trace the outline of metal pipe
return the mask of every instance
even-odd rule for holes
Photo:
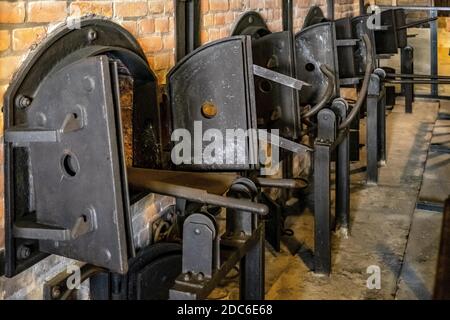
[[[320,70],[326,75],[328,79],[328,83],[327,88],[323,97],[322,98],[315,106],[305,113],[301,115],[301,118],[304,119],[311,117],[318,113],[322,108],[326,106],[326,105],[332,97],[334,93],[336,77],[334,73],[328,66],[324,64],[320,66]]]
[[[265,204],[256,203],[246,200],[236,199],[208,193],[206,190],[187,187],[150,179],[146,175],[146,169],[127,167],[127,173],[128,183],[133,187],[140,189],[145,189],[160,194],[188,200],[196,203],[212,205],[228,208],[251,212],[261,215],[266,215],[268,212],[268,208]],[[150,176],[154,176],[151,173]]]
[[[449,79],[450,81],[450,76],[445,76],[439,75],[435,76],[431,75],[413,74],[405,74],[399,73],[401,74],[391,73],[386,73],[386,77],[389,78],[410,78],[429,79]]]
[[[282,15],[283,31],[288,31],[293,32],[293,0],[283,0],[282,9]]]
[[[450,84],[450,79],[448,80],[414,80],[416,79],[410,80],[398,80],[384,79],[383,81],[387,83],[398,84],[433,84],[437,85],[441,84],[442,85],[446,85]]]
[[[444,7],[424,6],[380,6],[378,7],[382,10],[399,9],[410,10],[415,11],[413,10],[420,11],[450,11],[450,7]]]
[[[356,102],[354,106],[349,114],[346,119],[342,121],[339,127],[340,130],[348,127],[359,113],[360,109],[364,103],[367,94],[369,83],[370,77],[372,73],[373,69],[372,44],[367,34],[363,34],[363,39],[366,49],[367,54],[366,59],[367,63],[366,64],[366,68],[363,83],[361,87],[360,93]]]
[[[308,184],[305,180],[301,179],[276,179],[257,177],[256,179],[256,183],[261,187],[272,187],[276,188],[297,189],[302,189],[308,186]]]
[[[438,17],[433,17],[425,19],[415,21],[408,24],[406,24],[398,28],[397,29],[397,30],[401,30],[413,27],[427,23],[434,21],[438,19]]]

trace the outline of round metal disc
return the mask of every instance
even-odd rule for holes
[[[129,261],[129,269],[127,274],[122,278],[128,284],[121,289],[128,291],[124,295],[129,300],[167,300],[169,297],[169,290],[174,284],[176,277],[181,274],[182,260],[182,252],[181,245],[174,243],[157,243],[144,249],[138,253],[136,257]]]

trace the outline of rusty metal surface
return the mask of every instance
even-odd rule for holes
[[[225,138],[227,129],[240,129],[245,131],[257,128],[256,117],[256,107],[254,93],[253,65],[251,54],[251,38],[247,36],[235,36],[210,43],[199,48],[179,62],[168,74],[168,89],[172,118],[173,130],[184,129],[188,131],[193,138],[195,134],[203,136],[208,129],[218,130]],[[245,155],[244,161],[238,161],[235,157],[233,161],[223,161],[219,163],[198,158],[194,149],[195,143],[192,143],[190,163],[179,165],[184,169],[205,171],[242,170],[256,169],[259,165],[258,156],[258,142],[255,135],[249,134],[245,139],[245,143],[238,143],[234,141],[225,144],[223,154],[240,154]],[[206,117],[202,112],[202,106],[206,103],[214,105],[217,110],[215,117]],[[200,141],[202,153],[210,141]],[[194,129],[201,125],[201,129]]]
[[[304,87],[300,95],[300,104],[315,104],[319,102],[326,93],[328,82],[326,75],[321,70],[321,65],[326,64],[337,76],[339,72],[336,45],[336,38],[334,24],[331,22],[316,24],[303,29],[295,35],[296,71],[298,79],[309,83],[312,87]],[[334,93],[339,93],[339,81],[336,81]]]
[[[145,181],[162,182],[172,184],[176,184],[192,188],[205,189],[210,193],[221,195],[225,194],[232,182],[240,176],[234,173],[213,173],[178,171],[162,170],[142,169],[129,167],[127,170],[128,176],[128,182],[133,186],[145,186]]]

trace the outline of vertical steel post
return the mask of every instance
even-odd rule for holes
[[[366,142],[367,164],[367,184],[378,184],[378,112],[378,103],[380,91],[380,79],[378,75],[372,74],[370,79],[368,92],[367,97],[367,107]]]
[[[293,27],[293,0],[283,0],[282,3],[282,15],[283,31],[288,31],[293,32],[294,28]]]
[[[386,89],[385,87],[381,82],[380,87],[380,98],[378,102],[378,141],[379,145],[378,152],[378,159],[381,163],[381,165],[385,165],[387,160],[386,133]]]
[[[359,11],[360,15],[362,15],[366,14],[365,5],[365,0],[359,0]]]
[[[240,262],[240,300],[264,300],[265,288],[265,248],[264,244],[265,240],[264,232],[264,228],[261,227],[257,242],[245,255]]]
[[[401,50],[401,73],[406,74],[414,74],[414,63],[413,65],[414,50],[411,46],[407,46]],[[405,97],[405,113],[412,113],[412,106],[414,98],[414,84],[406,83],[402,85],[402,91]]]
[[[347,130],[344,137],[337,147],[336,170],[336,212],[335,212],[337,223],[337,228],[345,235],[347,235],[349,227],[350,203],[350,156],[349,151],[350,147],[349,140],[349,133]],[[348,106],[345,100],[337,99],[333,103],[333,110],[339,115],[340,121],[346,118],[348,111]]]
[[[329,20],[334,21],[335,17],[334,8],[335,8],[335,4],[334,0],[327,0],[327,16]]]
[[[176,60],[178,61],[197,48],[200,44],[200,0],[173,0],[175,9],[175,28],[176,56]]]
[[[438,76],[438,20],[430,22],[430,72],[432,76]],[[439,94],[438,89],[438,84],[431,84],[431,95],[437,98]],[[430,10],[430,18],[434,18],[438,16],[438,10]],[[434,0],[433,5],[434,7]]]
[[[331,199],[330,170],[331,154],[336,135],[336,115],[331,109],[322,109],[318,114],[317,118],[318,128],[318,134],[314,144],[314,208],[315,230],[314,234],[315,240],[314,256],[315,266],[315,273],[329,274],[331,270]]]

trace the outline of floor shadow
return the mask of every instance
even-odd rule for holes
[[[393,252],[390,248],[383,244],[379,244],[377,247],[377,253],[379,254],[385,265],[389,267],[393,274],[398,275],[398,281],[400,280],[400,276],[403,281],[414,294],[417,299],[422,300],[428,300],[432,297],[430,292],[426,286],[424,282],[408,264],[404,262],[402,256],[397,254]],[[402,263],[399,267],[399,261],[403,261]],[[396,290],[396,296],[398,292],[398,286]]]

